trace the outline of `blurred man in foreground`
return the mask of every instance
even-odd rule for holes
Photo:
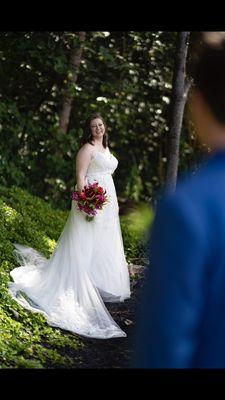
[[[138,315],[136,341],[136,355],[133,367],[140,368],[225,368],[225,32],[202,32],[199,51],[190,68],[194,83],[189,102],[190,115],[200,140],[212,149],[208,158],[195,175],[190,175],[178,185],[175,194],[167,194],[159,204],[151,234],[150,255],[150,271],[148,281],[144,290],[141,306]]]

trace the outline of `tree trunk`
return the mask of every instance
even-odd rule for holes
[[[171,109],[171,121],[169,134],[168,153],[168,163],[166,181],[166,188],[171,191],[175,191],[177,179],[178,166],[179,162],[179,149],[180,135],[182,126],[183,114],[188,92],[191,84],[191,82],[185,82],[185,69],[188,45],[189,32],[180,32],[178,38],[175,58],[173,78],[172,94]]]
[[[72,106],[73,97],[70,93],[70,88],[71,84],[74,84],[77,80],[79,68],[81,62],[82,56],[83,46],[82,46],[85,39],[86,33],[87,32],[77,32],[77,35],[79,39],[79,44],[80,45],[74,44],[71,52],[70,63],[71,76],[68,82],[67,86],[63,100],[62,108],[59,117],[59,132],[62,133],[66,134],[67,133],[70,117]]]

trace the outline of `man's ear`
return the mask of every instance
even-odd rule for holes
[[[197,108],[197,110],[204,108],[204,100],[202,95],[199,89],[198,88],[194,88],[192,91],[191,100],[193,104],[193,106]]]
[[[191,97],[192,106],[193,108],[200,118],[204,116],[204,118],[205,118],[211,114],[211,112],[210,108],[205,100],[203,95],[199,89],[198,88],[194,88],[192,92]]]

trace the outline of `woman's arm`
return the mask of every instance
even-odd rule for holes
[[[76,159],[76,175],[77,189],[80,193],[82,191],[86,183],[85,178],[88,167],[91,160],[92,149],[92,145],[86,144],[78,151]]]

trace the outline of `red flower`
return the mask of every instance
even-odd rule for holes
[[[88,186],[86,185],[84,186],[84,190],[80,193],[76,191],[72,193],[72,200],[76,201],[78,209],[86,213],[86,218],[88,221],[92,220],[97,213],[97,210],[101,210],[103,207],[108,201],[108,199],[106,195],[106,190],[105,190],[100,186],[98,186],[98,182],[97,181],[92,184]]]
[[[86,194],[83,192],[81,192],[79,196],[81,200],[82,199],[86,199]]]
[[[98,188],[98,193],[101,194],[105,193],[104,192],[103,188],[101,187]]]

